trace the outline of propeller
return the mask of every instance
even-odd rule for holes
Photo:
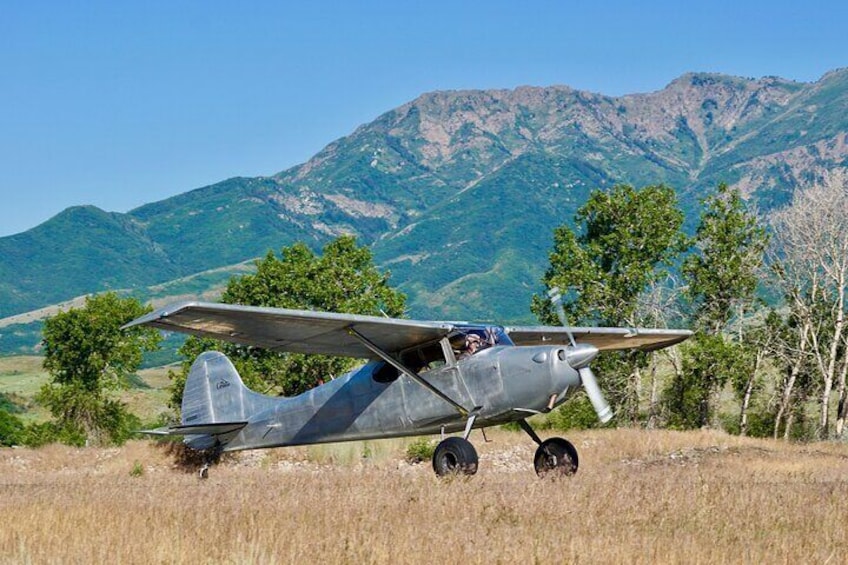
[[[596,347],[585,344],[578,345],[567,323],[564,308],[562,304],[562,296],[558,287],[554,287],[549,290],[548,295],[551,302],[555,309],[561,325],[566,328],[566,332],[570,341],[572,350],[568,355],[569,366],[577,370],[590,401],[600,421],[605,424],[611,420],[613,413],[609,405],[605,399],[594,374],[588,364],[597,355],[598,351]]]

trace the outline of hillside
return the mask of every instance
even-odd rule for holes
[[[771,77],[751,79],[714,74],[686,74],[658,92],[611,97],[561,86],[429,93],[388,112],[328,146],[305,163],[270,177],[235,178],[117,215],[90,207],[72,208],[30,231],[0,239],[0,319],[92,292],[112,288],[139,289],[209,269],[236,264],[301,239],[316,248],[335,234],[354,233],[373,247],[378,263],[393,272],[393,282],[409,293],[412,317],[529,320],[528,302],[547,263],[552,228],[569,220],[591,189],[623,182],[639,186],[664,182],[677,190],[691,227],[696,218],[700,199],[722,179],[738,187],[763,211],[786,202],[795,187],[819,178],[824,170],[848,165],[848,71],[839,69],[808,85]]]

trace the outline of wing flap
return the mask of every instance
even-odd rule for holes
[[[317,354],[363,358],[375,358],[373,353],[349,333],[348,328],[354,328],[386,352],[394,353],[413,346],[437,340],[446,335],[453,329],[452,324],[356,315],[200,302],[184,302],[167,306],[131,322],[124,327],[146,325],[162,329],[243,344],[247,344],[282,352]]]
[[[569,332],[573,335],[576,342],[592,344],[600,350],[612,350],[639,349],[645,351],[651,351],[664,348],[682,342],[691,336],[692,332],[688,330],[669,329],[632,328],[580,327],[533,326],[535,327],[511,327],[505,328],[510,337],[516,345],[570,344]]]

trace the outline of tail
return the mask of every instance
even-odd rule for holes
[[[251,391],[244,385],[237,371],[231,362],[223,353],[210,351],[200,354],[191,367],[185,386],[181,408],[181,426],[168,428],[168,435],[185,435],[185,443],[190,447],[197,449],[206,449],[225,445],[237,435],[240,430],[246,426],[250,417],[273,403],[274,399]]]
[[[183,426],[239,422],[246,421],[251,414],[248,396],[252,393],[243,383],[236,369],[224,354],[214,351],[208,351],[198,356],[191,368],[185,384],[181,408],[182,417],[181,422]]]

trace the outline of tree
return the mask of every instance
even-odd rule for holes
[[[725,330],[732,317],[741,317],[753,304],[768,238],[765,228],[760,225],[756,216],[748,211],[738,190],[731,190],[725,183],[721,183],[714,194],[705,199],[695,238],[695,252],[686,258],[682,269],[688,288],[687,295],[694,305],[697,324],[704,331],[715,334]]]
[[[743,346],[728,339],[722,334],[697,333],[688,347],[683,357],[681,373],[673,379],[666,393],[666,404],[668,409],[667,422],[671,427],[683,429],[697,428],[710,424],[714,416],[715,406],[711,396],[729,381],[740,382],[748,372],[747,351]]]
[[[687,240],[680,230],[684,214],[678,209],[675,191],[665,186],[649,186],[639,190],[626,185],[619,185],[606,192],[595,189],[575,217],[576,232],[566,225],[555,228],[554,247],[550,255],[550,265],[542,280],[546,290],[557,287],[564,291],[563,304],[569,324],[619,326],[637,326],[641,320],[640,297],[656,282],[666,277],[662,266],[670,266],[687,245]],[[622,405],[631,420],[637,419],[640,385],[639,368],[645,364],[645,354],[637,352],[609,355],[600,361],[605,379],[605,387],[614,403]],[[535,295],[530,308],[543,323],[554,324],[558,322],[546,295]]]
[[[110,397],[109,393],[127,386],[127,377],[135,372],[141,364],[143,352],[155,350],[161,338],[157,330],[139,327],[121,331],[121,326],[150,311],[133,298],[122,298],[112,292],[86,298],[84,307],[67,310],[47,319],[43,327],[44,367],[50,374],[50,382],[42,387],[38,398],[51,412],[65,437],[75,437],[98,443],[120,442],[126,434],[126,424],[130,415],[124,404]]]
[[[406,296],[389,285],[389,273],[380,272],[374,265],[370,248],[357,246],[354,236],[342,236],[328,243],[323,249],[321,256],[316,256],[303,242],[281,249],[279,257],[271,250],[263,259],[256,262],[256,273],[231,279],[221,299],[224,303],[397,317],[403,316]],[[180,351],[186,358],[180,373],[172,373],[172,407],[179,407],[185,382],[191,362],[200,352],[211,349],[221,350],[232,359],[247,386],[262,392],[289,395],[298,394],[352,368],[356,360],[316,355],[282,354],[241,345],[190,338]]]
[[[771,216],[773,244],[770,254],[770,261],[791,311],[797,319],[798,350],[806,352],[814,359],[821,387],[819,410],[819,435],[823,438],[827,437],[830,424],[830,399],[835,382],[837,388],[839,408],[836,419],[836,434],[841,437],[847,410],[845,380],[848,362],[845,357],[846,341],[845,315],[848,278],[848,174],[841,168],[826,176],[822,182],[808,188],[796,191],[791,204]],[[791,397],[791,390],[784,391],[784,397]]]
[[[741,321],[752,310],[756,300],[756,291],[768,239],[765,229],[759,224],[756,216],[747,210],[739,192],[721,182],[715,192],[705,199],[695,237],[695,251],[685,259],[682,270],[687,290],[686,294],[693,307],[697,335],[684,350],[683,370],[685,374],[678,373],[668,390],[667,407],[677,425],[705,426],[715,422],[714,398],[726,382],[732,382],[741,402],[740,428],[744,434],[747,427],[747,412],[763,357],[748,346]],[[725,335],[733,318],[738,322],[736,335]],[[691,412],[693,404],[698,406],[697,411]],[[717,375],[715,371],[728,371]]]

